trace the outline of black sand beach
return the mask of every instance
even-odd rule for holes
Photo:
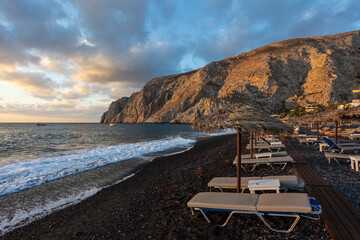
[[[308,163],[317,173],[322,178],[331,186],[336,187],[360,212],[360,173],[350,168],[350,162],[345,160],[339,160],[339,165],[333,160],[329,163],[325,156],[325,152],[320,152],[316,146],[301,144],[295,139],[290,141],[297,151]],[[349,139],[341,138],[338,140],[341,142],[350,142]]]
[[[208,224],[198,212],[194,217],[186,204],[195,194],[201,191],[208,191],[207,184],[214,176],[236,176],[236,169],[231,165],[236,153],[236,139],[234,134],[204,139],[198,142],[191,150],[175,155],[157,158],[150,163],[143,165],[143,169],[134,176],[123,182],[103,190],[82,202],[51,214],[39,220],[8,233],[1,238],[6,239],[330,239],[330,236],[322,222],[305,219],[301,219],[293,232],[288,234],[281,234],[270,231],[256,216],[246,215],[239,215],[232,218],[227,227],[221,229],[214,224]],[[270,167],[260,167],[252,173],[246,173],[242,171],[243,176],[274,175],[278,174],[285,175],[294,173],[290,165],[282,172],[279,167],[272,171]],[[213,213],[208,216],[216,223],[223,223],[226,218],[225,214]],[[288,227],[288,221],[276,218],[270,222],[278,227]]]

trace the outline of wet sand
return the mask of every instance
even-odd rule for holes
[[[151,162],[142,165],[142,169],[132,177],[111,187],[104,189],[93,196],[77,204],[58,211],[4,235],[2,239],[280,239],[331,239],[322,221],[315,221],[302,218],[292,233],[288,234],[281,234],[270,231],[256,216],[246,215],[238,215],[232,218],[227,227],[221,229],[215,224],[208,224],[198,212],[194,217],[186,204],[195,194],[201,191],[208,191],[207,184],[214,176],[236,176],[236,168],[231,165],[236,153],[236,138],[233,134],[200,140],[191,150],[179,154],[157,158]],[[273,175],[278,174],[284,175],[293,173],[291,166],[280,172],[280,166],[274,170],[263,165],[251,173],[242,172],[243,176]],[[216,223],[223,223],[227,215],[220,213],[210,213],[209,217]],[[287,220],[276,218],[270,222],[278,227],[285,227],[289,225]]]

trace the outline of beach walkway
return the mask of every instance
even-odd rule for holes
[[[360,213],[344,196],[337,188],[329,185],[317,174],[299,154],[288,140],[283,141],[286,147],[286,150],[297,162],[293,165],[297,175],[303,179],[305,183],[310,195],[316,198],[322,206],[322,211],[321,218],[334,240],[342,239],[347,240],[360,238]]]

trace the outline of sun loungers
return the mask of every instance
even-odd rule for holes
[[[337,153],[325,152],[325,157],[327,158],[329,163],[330,163],[331,160],[333,160],[337,162],[339,165],[338,159],[343,159],[350,160],[350,157],[351,155]]]
[[[249,180],[258,180],[275,179],[279,179],[280,183],[280,189],[283,190],[287,191],[289,189],[295,190],[299,190],[303,189],[304,185],[304,182],[295,175],[283,175],[279,176],[275,176],[253,177],[242,177],[241,180],[241,186],[242,192],[248,188],[248,184]],[[229,189],[231,190],[236,189],[236,177],[214,177],[208,184],[209,189],[210,187],[210,192],[213,188],[221,190],[222,191],[225,189]]]
[[[229,215],[222,227],[226,226],[233,214],[252,214],[258,216],[270,230],[278,232],[287,233],[292,231],[301,217],[305,217],[318,220],[321,212],[321,207],[314,198],[309,197],[306,193],[280,193],[280,191],[297,190],[302,190],[304,186],[304,182],[295,175],[285,175],[281,176],[242,177],[240,186],[242,193],[226,192],[222,190],[235,190],[237,183],[237,177],[217,177],[212,179],[208,184],[210,191],[196,194],[187,204],[191,209],[192,213],[196,210],[200,211],[206,220],[211,223],[205,212],[211,211],[216,212],[227,212]],[[250,158],[250,154],[241,156],[241,167],[247,171],[252,171],[261,164],[269,166],[272,168],[275,164],[279,164],[283,165],[282,170],[289,163],[295,162],[293,158],[284,151],[278,152],[271,152],[271,146],[279,147],[277,142],[276,145],[266,144],[254,146],[254,149],[268,149],[270,152],[253,154],[254,158]],[[274,216],[278,217],[295,218],[288,229],[278,229],[270,225],[264,217]],[[278,192],[274,193],[255,194],[255,191],[270,191],[270,190]],[[211,192],[211,189],[219,189],[221,192]],[[246,169],[247,165],[251,165],[251,170]],[[244,193],[245,189],[249,189],[250,193]],[[233,163],[237,164],[237,158],[235,158]]]
[[[257,151],[259,153],[263,150],[269,151],[271,152],[275,151],[279,151],[283,149],[285,149],[285,145],[281,144],[272,145],[264,144],[260,144],[253,146],[253,150]],[[248,146],[245,147],[248,149],[252,148],[248,145]]]
[[[265,158],[265,157],[254,159],[241,159],[241,168],[242,168],[246,171],[254,171],[255,168],[260,165],[266,165],[272,167],[270,168],[274,168],[273,165],[283,165],[282,168],[282,170],[286,167],[288,163],[294,163],[295,161],[291,156],[287,155],[284,156],[274,157]],[[250,169],[246,169],[245,167],[249,166],[249,165],[253,167]]]
[[[352,134],[348,134],[350,135],[346,136],[352,140],[356,140],[360,139],[360,134],[358,133],[354,133]]]
[[[280,151],[282,152],[271,152],[255,153],[253,154],[253,158],[251,158],[251,156],[252,155],[248,154],[241,155],[241,159],[243,160],[244,159],[253,159],[273,157],[282,157],[290,155],[285,151]],[[236,165],[237,161],[237,157],[236,155],[233,161],[233,164]]]
[[[352,143],[343,145],[337,144],[334,142],[329,138],[323,137],[324,141],[329,145],[329,151],[336,151],[341,153],[348,152],[352,152],[356,154],[360,151],[360,145]]]
[[[261,142],[259,142],[255,145],[252,146],[253,150],[257,151],[259,154],[262,150],[266,150],[271,152],[275,151],[279,151],[285,149],[285,146],[279,140],[273,141],[269,141],[266,139],[262,137],[259,138],[261,138]],[[247,149],[251,149],[251,145],[249,143],[246,147]]]
[[[291,232],[299,221],[301,217],[305,217],[318,220],[321,213],[321,207],[315,199],[311,198],[305,193],[280,193],[258,194],[236,193],[212,192],[203,192],[195,195],[187,204],[191,209],[193,214],[194,214],[193,210],[199,210],[210,224],[211,222],[205,213],[208,211],[225,212],[229,213],[229,215],[222,227],[225,227],[233,214],[252,214],[258,216],[264,223],[267,227],[273,231],[285,233]],[[265,220],[264,216],[291,217],[295,218],[289,229],[275,229]],[[310,214],[316,217],[308,216]]]

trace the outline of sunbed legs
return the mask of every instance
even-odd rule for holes
[[[292,231],[295,227],[300,219],[302,215],[296,214],[286,214],[278,213],[280,214],[274,213],[265,214],[263,213],[257,212],[237,211],[231,211],[229,215],[224,223],[224,224],[218,226],[222,227],[226,227],[226,226],[233,215],[233,214],[237,213],[244,214],[253,214],[257,215],[270,230],[277,232],[284,233],[288,233]],[[273,216],[286,217],[290,217],[295,218],[294,222],[291,224],[290,228],[286,230],[276,229],[270,226],[270,225],[265,219],[262,215]],[[195,210],[199,210],[209,224],[211,222],[207,216],[201,208],[195,208]],[[308,218],[317,220],[317,218],[312,218],[307,216],[303,216]],[[192,213],[194,216],[193,208],[191,208]]]
[[[241,167],[242,168],[246,171],[249,172],[253,172],[255,168],[260,164],[257,163],[255,164],[253,164],[253,168],[251,170],[247,170],[242,164]]]
[[[271,167],[273,170],[274,168],[271,163],[266,164]]]
[[[212,223],[211,222],[207,216],[206,215],[201,208],[199,210],[207,221],[208,223]],[[194,216],[193,209],[192,211],[192,212]]]
[[[301,216],[297,214],[293,215],[289,214],[269,214],[269,216],[273,216],[290,217],[294,217],[295,219],[294,221],[288,230],[279,230],[272,228],[268,222],[263,218],[263,214],[261,213],[255,213],[264,223],[270,230],[277,232],[284,233],[288,233],[292,231],[293,230],[300,219]]]
[[[332,158],[328,158],[329,164],[330,164],[331,159],[333,159],[339,166],[340,164],[336,158]]]

